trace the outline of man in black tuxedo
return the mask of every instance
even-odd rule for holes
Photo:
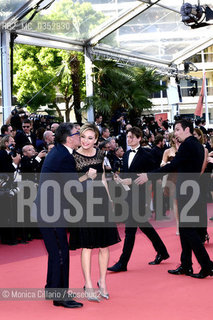
[[[35,182],[37,181],[36,177],[36,173],[39,173],[41,170],[42,165],[45,157],[46,155],[46,151],[44,150],[41,151],[37,154],[33,145],[29,144],[30,145],[26,145],[22,148],[22,152],[23,156],[20,163],[20,169],[21,173],[29,174],[29,177],[25,175],[23,176],[26,178],[32,178]]]
[[[204,200],[205,191],[203,194],[203,189],[205,186],[205,180],[203,185],[202,183],[203,177],[201,174],[203,170],[205,155],[203,146],[199,142],[193,135],[193,124],[184,119],[175,123],[175,136],[181,144],[175,157],[170,163],[154,171],[156,173],[161,173],[165,174],[171,172],[177,172],[176,195],[177,199],[180,224],[180,237],[182,249],[181,258],[181,264],[176,270],[168,270],[168,273],[178,275],[183,274],[202,279],[208,276],[213,276],[213,264],[203,244],[199,234],[199,227],[202,227],[203,223],[204,210],[206,210],[206,203]],[[192,250],[201,266],[201,271],[197,274],[193,274],[192,263]],[[153,179],[153,172],[148,174],[142,173],[135,181],[136,184],[144,184],[148,179]],[[196,198],[197,201],[190,206],[192,207],[187,206],[190,200]],[[192,192],[194,191],[193,186],[201,188],[194,194]],[[189,188],[184,189],[187,183]],[[183,211],[187,208],[187,212]]]
[[[95,117],[95,125],[97,126],[101,136],[102,133],[102,127],[103,129],[102,125],[103,117],[101,114],[96,114]]]
[[[128,130],[127,135],[127,141],[131,149],[124,154],[123,161],[123,172],[130,173],[133,175],[142,172],[147,172],[154,168],[154,164],[150,155],[150,152],[147,152],[144,148],[140,147],[140,142],[142,138],[142,130],[136,127],[133,127]],[[113,266],[108,268],[109,271],[118,272],[123,271],[127,271],[127,265],[131,255],[134,245],[135,239],[135,235],[137,230],[137,226],[133,227],[129,227],[126,223],[125,233],[125,237],[122,255],[120,257],[119,261]],[[163,260],[169,259],[169,255],[165,246],[161,239],[151,224],[148,221],[138,228],[149,238],[153,245],[157,253],[155,260],[148,264],[154,265],[158,264]],[[142,187],[140,191],[140,196],[143,196],[144,191]]]
[[[73,149],[77,148],[79,144],[79,133],[72,123],[62,123],[56,131],[55,138],[56,145],[46,157],[42,168],[38,194],[36,201],[38,215],[42,215],[40,211],[41,187],[43,182],[54,179],[60,182],[60,186],[63,187],[67,180],[74,178],[76,170],[75,161],[72,155]],[[69,250],[67,238],[66,227],[57,226],[49,227],[45,225],[41,230],[45,245],[48,252],[48,267],[46,289],[47,294],[49,289],[56,288],[63,288],[67,289],[69,286]],[[84,305],[73,300],[68,300],[53,301],[54,306],[62,306],[68,308],[82,307]],[[54,197],[50,203],[51,197],[48,203],[48,213],[50,216],[53,211]],[[65,197],[62,195],[61,201],[62,205],[61,210],[67,203]],[[40,216],[39,217],[39,222],[41,227],[43,221]],[[60,222],[63,222],[61,215],[60,216]],[[71,206],[68,203],[68,208]],[[76,178],[77,180],[77,173]]]
[[[32,132],[31,131],[32,127],[31,125],[31,121],[28,119],[24,119],[22,123],[22,130],[18,130],[15,137],[16,147],[19,151],[19,149],[21,150],[25,145],[30,144],[32,144],[36,149],[36,135]]]

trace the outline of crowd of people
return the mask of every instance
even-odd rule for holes
[[[200,120],[194,124],[187,120],[176,121],[173,132],[167,121],[158,126],[153,117],[144,117],[139,126],[133,126],[128,122],[126,114],[122,113],[113,119],[113,128],[105,124],[102,115],[97,114],[94,123],[77,124],[63,123],[40,121],[40,125],[28,116],[21,117],[15,112],[1,128],[0,155],[0,199],[8,209],[7,212],[15,210],[17,192],[16,181],[28,179],[34,182],[38,187],[37,204],[41,197],[41,186],[45,179],[45,174],[54,173],[63,173],[63,184],[67,183],[68,176],[64,173],[71,173],[75,175],[77,180],[81,182],[83,190],[90,188],[90,184],[100,176],[104,188],[99,194],[109,211],[117,210],[114,206],[108,185],[109,181],[114,181],[126,190],[133,188],[133,184],[139,185],[140,201],[149,206],[155,219],[168,217],[168,213],[173,209],[176,219],[176,234],[180,235],[182,250],[180,268],[168,271],[172,274],[184,274],[199,278],[204,278],[213,275],[213,265],[204,246],[205,242],[210,240],[207,230],[207,210],[204,204],[202,208],[205,223],[200,226],[187,227],[180,223],[181,198],[174,186],[181,183],[180,173],[195,173],[202,174],[207,171],[211,182],[211,177],[213,158],[213,131],[205,128],[205,122]],[[109,246],[116,244],[121,240],[115,223],[103,228],[85,226],[70,229],[69,243],[67,239],[67,228],[63,226],[50,228],[0,228],[1,244],[14,245],[21,242],[27,243],[34,238],[43,238],[48,254],[48,267],[46,287],[46,291],[55,288],[68,288],[69,278],[69,250],[82,248],[81,263],[85,281],[84,290],[89,301],[100,301],[94,290],[91,278],[91,257],[92,249],[99,248],[99,267],[100,273],[97,285],[102,298],[109,299],[109,295],[106,280],[107,269],[112,272],[127,271],[127,267],[134,245],[136,232],[138,227],[150,240],[156,252],[156,257],[148,264],[157,265],[169,258],[169,254],[164,243],[149,221],[136,224],[129,220],[125,224],[125,238],[122,253],[117,263],[109,268]],[[81,307],[83,304],[71,299],[53,301],[53,305],[71,308]],[[192,250],[201,266],[200,274],[193,274],[191,255]],[[149,178],[152,182],[150,203],[146,203],[144,184]],[[160,209],[158,203],[158,195],[159,185],[163,192],[163,204]],[[211,195],[211,187],[207,191],[208,197],[205,202],[210,201]],[[154,173],[162,174],[159,180],[152,177]],[[67,199],[62,199],[62,206],[67,203]],[[82,204],[87,202],[81,195]],[[83,205],[83,214],[88,209]],[[8,212],[8,221],[12,219]]]

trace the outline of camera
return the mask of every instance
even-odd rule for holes
[[[11,143],[8,147],[10,150],[9,155],[13,157],[16,157],[17,154],[16,149]]]
[[[11,112],[12,115],[14,116],[18,114],[25,114],[25,112],[22,107],[23,106],[17,105],[15,107]]]

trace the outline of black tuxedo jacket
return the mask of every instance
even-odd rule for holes
[[[200,173],[201,171],[204,159],[204,148],[195,137],[191,136],[187,138],[186,138],[184,142],[182,143],[181,144],[176,155],[172,161],[168,164],[158,169],[154,170],[155,173],[167,173],[171,172],[186,173]],[[149,173],[148,177],[150,178],[151,176]]]
[[[150,151],[148,151],[144,148],[140,147],[135,155],[129,168],[128,167],[128,161],[130,153],[130,150],[125,153],[123,157],[123,173],[121,176],[124,178],[132,178],[132,185],[130,186],[131,190],[127,192],[126,198],[128,203],[129,212],[128,219],[126,222],[126,225],[131,226],[136,226],[137,222],[131,215],[135,213],[144,214],[145,212],[145,205],[149,202],[149,198],[151,194],[151,190],[147,192],[149,193],[148,197],[147,199],[147,194],[145,185],[137,186],[134,184],[134,180],[138,177],[137,174],[143,172],[145,173],[155,168],[154,163]]]
[[[135,174],[144,172],[145,173],[154,169],[155,168],[155,164],[150,151],[148,151],[144,148],[140,147],[139,148],[135,156],[134,157],[132,162],[129,168],[128,167],[128,161],[130,153],[130,150],[126,152],[125,153],[123,157],[123,170],[124,172],[135,173]]]
[[[6,150],[0,150],[0,172],[3,173],[13,173],[15,170],[15,168],[12,163],[13,163],[12,158],[7,152]]]
[[[33,173],[40,172],[43,163],[43,159],[42,158],[40,162],[36,160],[36,156],[30,158],[26,156],[23,156],[20,163],[20,169],[21,173]]]
[[[159,168],[163,157],[164,150],[165,150],[164,148],[160,148],[157,146],[153,147],[151,150],[152,158],[154,159],[155,163],[155,168]]]
[[[21,131],[17,131],[15,138],[16,145],[16,149],[22,149],[24,145],[31,144],[36,148],[36,136],[35,134],[31,132],[30,135],[30,137],[32,141],[32,144],[30,141],[24,132],[25,131],[19,130]]]
[[[168,164],[160,168],[155,170],[151,173],[148,173],[148,179],[156,179],[154,173],[161,173],[165,174],[171,172],[177,172],[176,192],[176,196],[178,205],[178,209],[180,217],[180,226],[189,227],[187,226],[194,227],[203,226],[203,220],[205,216],[204,212],[206,211],[206,202],[205,197],[207,184],[205,180],[205,175],[200,175],[204,159],[204,148],[195,137],[189,136],[180,146],[176,155],[172,161]],[[197,223],[195,218],[191,223],[189,216],[199,217],[199,222]]]
[[[118,138],[118,145],[122,147],[125,152],[127,148],[127,137],[126,132],[125,134],[124,132],[120,134]]]

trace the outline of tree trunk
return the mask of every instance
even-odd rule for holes
[[[70,111],[69,102],[66,98],[65,101],[65,120],[66,122],[70,122]]]
[[[63,119],[63,115],[62,115],[61,111],[56,103],[54,103],[54,107],[55,107],[57,114],[58,112],[58,117]]]
[[[69,106],[70,101],[72,97],[72,94],[68,95],[68,85],[65,89],[64,95],[65,105],[65,120],[66,122],[70,122],[70,113],[73,105]]]
[[[81,103],[80,90],[80,62],[78,59],[77,55],[72,55],[72,58],[70,62],[71,72],[72,83],[73,95],[73,102],[75,115],[77,123],[82,124],[81,108],[80,103]]]

